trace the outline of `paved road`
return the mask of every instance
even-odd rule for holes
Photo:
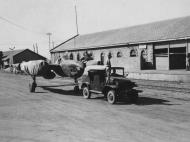
[[[151,142],[189,142],[190,136],[190,95],[186,93],[167,91],[156,89],[157,90],[143,88],[143,93],[140,94],[139,104],[120,103],[116,105],[109,105],[102,97],[94,96],[91,100],[86,100],[81,96],[75,94],[72,90],[71,81],[58,78],[53,80],[45,80],[42,78],[37,79],[38,85],[35,93],[29,93],[28,88],[29,77],[4,73],[0,73],[0,142]]]

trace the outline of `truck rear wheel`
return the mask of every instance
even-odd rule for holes
[[[91,94],[88,87],[84,87],[82,90],[83,97],[86,99],[89,99],[91,96]]]
[[[117,98],[115,90],[109,90],[107,93],[107,101],[111,104],[115,104],[117,100]]]

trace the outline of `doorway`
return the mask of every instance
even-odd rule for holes
[[[170,61],[169,65],[170,69],[186,69],[186,47],[179,47],[177,48],[170,48]]]

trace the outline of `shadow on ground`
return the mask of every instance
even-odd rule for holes
[[[139,97],[137,102],[136,103],[132,103],[129,99],[125,98],[120,99],[115,105],[129,105],[134,104],[139,106],[148,105],[178,105],[176,104],[171,104],[170,101],[169,101],[162,99],[155,98],[145,97]],[[97,96],[90,99],[97,100],[102,100],[107,101],[107,99],[103,96]]]
[[[42,92],[38,91],[40,92],[34,92],[37,93],[49,93],[47,92]]]
[[[175,105],[179,105],[181,104],[176,104],[175,102],[175,104],[170,102],[170,101],[162,99],[147,97],[141,97],[141,95],[138,99],[138,101],[134,103],[131,102],[127,99],[123,99],[116,104],[119,105],[125,105],[134,104],[139,106],[152,105],[169,105],[167,106]]]
[[[129,99],[125,98],[120,99],[116,104],[117,105],[126,105],[135,104],[140,106],[147,105],[180,105],[178,104],[174,104],[170,103],[170,101],[162,99],[147,97],[145,97],[139,96],[138,101],[136,103],[132,103]],[[81,97],[81,93],[80,92],[76,92],[73,90],[65,90],[56,88],[52,88],[52,87],[56,87],[65,86],[63,85],[58,85],[54,86],[37,86],[43,88],[45,90],[55,93],[63,95],[69,95],[76,96],[80,95]],[[95,95],[95,97],[92,93],[92,98],[90,99],[96,100],[100,100],[107,101],[107,99],[102,96]]]
[[[42,87],[40,88],[47,87],[58,87],[69,86],[73,86],[74,84],[73,83],[71,84],[58,85],[46,86],[36,86],[38,87]]]
[[[80,92],[76,92],[73,90],[66,90],[55,88],[50,88],[53,86],[37,86],[43,88],[45,90],[55,93],[63,95],[74,95],[72,96],[80,95]],[[58,87],[60,86],[55,86]],[[55,87],[54,85],[53,87]]]
[[[177,105],[175,104],[171,104],[170,101],[162,99],[155,98],[145,97],[139,97],[138,102],[137,106],[138,105]]]

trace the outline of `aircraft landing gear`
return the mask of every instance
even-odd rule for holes
[[[74,92],[78,93],[79,91],[79,86],[77,85],[78,86],[74,86]]]
[[[78,80],[76,78],[75,80],[74,83],[75,81],[74,92],[77,93],[80,91],[79,86]]]
[[[29,84],[29,88],[30,92],[33,92],[31,93],[35,92],[35,88],[37,87],[37,84],[33,82],[32,85],[30,82]]]
[[[35,92],[35,88],[37,87],[36,78],[35,76],[32,76],[33,81],[31,85],[31,83],[29,83],[29,88],[30,92],[33,92],[31,93]]]

